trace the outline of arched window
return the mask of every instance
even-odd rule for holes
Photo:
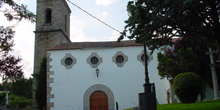
[[[52,19],[51,21],[52,15],[52,10],[49,8],[47,8],[45,12],[45,23],[51,23]]]

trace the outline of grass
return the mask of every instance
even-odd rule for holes
[[[184,104],[180,103],[172,104],[167,104],[159,105],[157,106],[157,110],[220,110],[220,101],[208,101],[204,102],[198,102],[190,104]]]
[[[206,101],[193,103],[187,104],[178,103],[172,104],[167,104],[157,105],[157,110],[220,110],[220,100],[216,101]],[[128,110],[133,110],[131,109],[125,109]]]

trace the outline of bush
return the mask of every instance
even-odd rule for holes
[[[200,78],[197,74],[188,72],[186,73],[182,73],[178,75],[174,78],[173,85],[174,91],[179,99],[182,103],[194,103],[197,99],[198,96],[202,89],[202,83]]]
[[[6,92],[0,92],[0,106],[4,106],[5,104],[5,102]]]
[[[22,97],[11,94],[10,96],[9,94],[9,107],[22,108],[26,108],[26,107],[31,105],[32,100],[31,99],[27,99],[24,97]]]
[[[7,86],[10,91],[10,94],[13,94],[19,96],[24,97],[28,99],[31,99],[32,97],[32,80],[31,78],[27,79],[22,78],[22,79],[17,80],[14,82],[8,83]]]

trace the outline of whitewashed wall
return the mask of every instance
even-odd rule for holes
[[[86,49],[69,50],[49,51],[51,60],[50,65],[51,66],[50,71],[54,71],[54,75],[49,76],[54,79],[54,83],[49,84],[52,88],[51,94],[54,94],[54,97],[49,100],[54,103],[54,110],[83,110],[83,97],[87,89],[93,85],[97,84],[101,84],[106,86],[112,90],[114,97],[114,102],[118,102],[120,109],[124,109],[136,106],[138,105],[138,93],[142,92],[144,91],[143,87],[145,75],[144,74],[144,66],[141,62],[137,60],[137,56],[143,51],[143,46],[138,47],[128,47],[108,48]],[[157,99],[160,104],[166,103],[166,91],[168,87],[164,87],[168,84],[165,80],[161,80],[158,75],[157,64],[158,64],[157,59],[157,50],[153,54],[153,60],[149,64],[148,69],[149,67],[149,77],[151,83],[155,83],[156,89],[156,93]],[[103,62],[98,66],[99,72],[99,77],[97,78],[95,70],[97,68],[93,68],[87,63],[86,59],[90,56],[92,52],[96,52],[101,58],[102,56]],[[121,51],[128,57],[128,61],[124,65],[123,67],[119,67],[112,61],[112,57],[116,54],[117,51]],[[76,64],[70,69],[66,69],[66,66],[61,65],[61,61],[67,53],[69,53],[76,58]]]

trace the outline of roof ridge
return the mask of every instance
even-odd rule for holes
[[[66,50],[75,49],[96,48],[104,48],[119,47],[124,47],[137,46],[141,46],[142,44],[134,42],[136,41],[134,40],[126,40],[124,41],[119,41],[121,42],[113,41],[103,41],[99,42],[101,41],[95,42],[74,42],[62,44],[54,47],[48,50]]]

